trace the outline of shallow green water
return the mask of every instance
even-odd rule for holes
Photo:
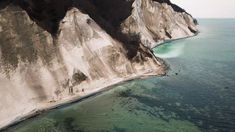
[[[28,120],[6,131],[19,132],[78,132],[82,131],[89,132],[106,132],[110,131],[123,132],[196,132],[200,131],[213,132],[235,132],[235,20],[199,20],[201,33],[197,36],[193,38],[171,42],[160,46],[154,50],[156,55],[165,59],[170,66],[170,70],[167,77],[154,77],[143,80],[135,80],[117,87],[109,91],[97,96],[61,109],[50,111],[36,118]]]

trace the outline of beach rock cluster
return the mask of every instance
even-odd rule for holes
[[[197,33],[196,20],[188,13],[168,0],[39,0],[6,0],[0,2],[0,102],[0,127],[5,126],[25,116],[38,110],[52,106],[75,98],[84,96],[97,91],[103,87],[109,86],[118,82],[144,75],[165,75],[165,68],[163,62],[152,54],[151,48],[166,40],[182,38],[195,35]]]

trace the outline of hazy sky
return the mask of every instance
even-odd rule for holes
[[[172,2],[178,5],[183,8],[188,12],[194,16],[192,17],[199,18],[235,18],[235,0],[171,0]]]

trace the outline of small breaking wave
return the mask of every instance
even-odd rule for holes
[[[185,44],[183,43],[175,43],[171,42],[171,43],[164,44],[157,47],[153,49],[155,56],[162,58],[175,58],[183,54],[185,46]]]

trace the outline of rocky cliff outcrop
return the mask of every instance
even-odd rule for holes
[[[197,31],[195,19],[193,19],[191,15],[186,12],[181,8],[176,5],[172,4],[169,0],[136,0],[133,4],[134,9],[133,7],[132,13],[121,25],[121,31],[124,33],[129,35],[134,34],[139,34],[140,39],[143,45],[152,48],[165,41],[166,40],[182,38],[188,36],[194,36]]]
[[[38,110],[52,106],[75,98],[84,96],[97,91],[104,87],[132,78],[145,75],[164,75],[164,66],[160,60],[153,55],[150,48],[165,40],[179,38],[194,35],[197,31],[195,21],[189,14],[182,9],[166,0],[72,0],[8,0],[4,1],[0,1],[0,102],[0,128],[10,123]]]

